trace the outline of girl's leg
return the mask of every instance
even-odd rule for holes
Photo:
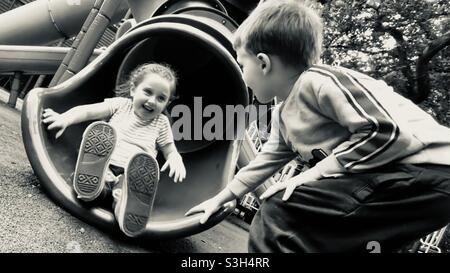
[[[78,198],[84,201],[92,201],[98,197],[102,192],[105,184],[104,180],[108,165],[109,160],[112,154],[116,141],[116,135],[114,130],[111,126],[104,122],[95,122],[88,126],[84,133],[77,161],[74,175],[73,186]]]
[[[140,235],[144,231],[152,210],[156,194],[157,187],[159,180],[159,168],[157,160],[145,153],[138,153],[131,158],[125,171],[125,175],[121,176],[119,184],[113,191],[113,196],[117,202],[114,209],[117,220],[121,229],[127,236],[134,237]]]

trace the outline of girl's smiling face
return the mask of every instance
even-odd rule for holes
[[[144,120],[150,120],[156,117],[164,111],[167,106],[171,96],[172,85],[169,81],[154,73],[152,73],[147,75],[141,80],[139,84],[131,89],[131,95],[133,98],[133,105],[134,113],[140,118]]]

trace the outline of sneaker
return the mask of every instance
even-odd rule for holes
[[[116,143],[116,134],[113,128],[107,123],[99,121],[91,124],[85,130],[80,148],[75,171],[73,185],[78,198],[84,201],[91,201],[97,198],[102,193],[105,183],[104,179],[108,166],[109,161]]]
[[[122,192],[118,204],[116,205],[115,212],[121,230],[129,237],[136,237],[144,232],[152,210],[158,185],[160,172],[158,162],[151,156],[145,153],[137,153],[131,158],[125,171],[123,182]]]

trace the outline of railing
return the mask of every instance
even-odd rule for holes
[[[447,228],[447,226],[443,228],[432,233],[421,239],[420,240],[421,245],[420,246],[417,252],[420,253],[441,253],[442,251],[440,247],[439,247]]]

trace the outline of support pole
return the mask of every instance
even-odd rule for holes
[[[79,34],[73,44],[71,50],[64,60],[51,82],[50,87],[65,81],[80,71],[87,63],[95,48],[95,47],[107,28],[111,23],[111,19],[117,9],[121,4],[121,0],[110,0],[106,1],[100,0],[96,0],[94,7],[91,13]]]
[[[22,72],[15,72],[14,74],[14,78],[12,83],[12,87],[11,87],[9,99],[8,104],[10,107],[15,108],[17,101],[17,100],[19,93],[20,81],[22,74]]]

